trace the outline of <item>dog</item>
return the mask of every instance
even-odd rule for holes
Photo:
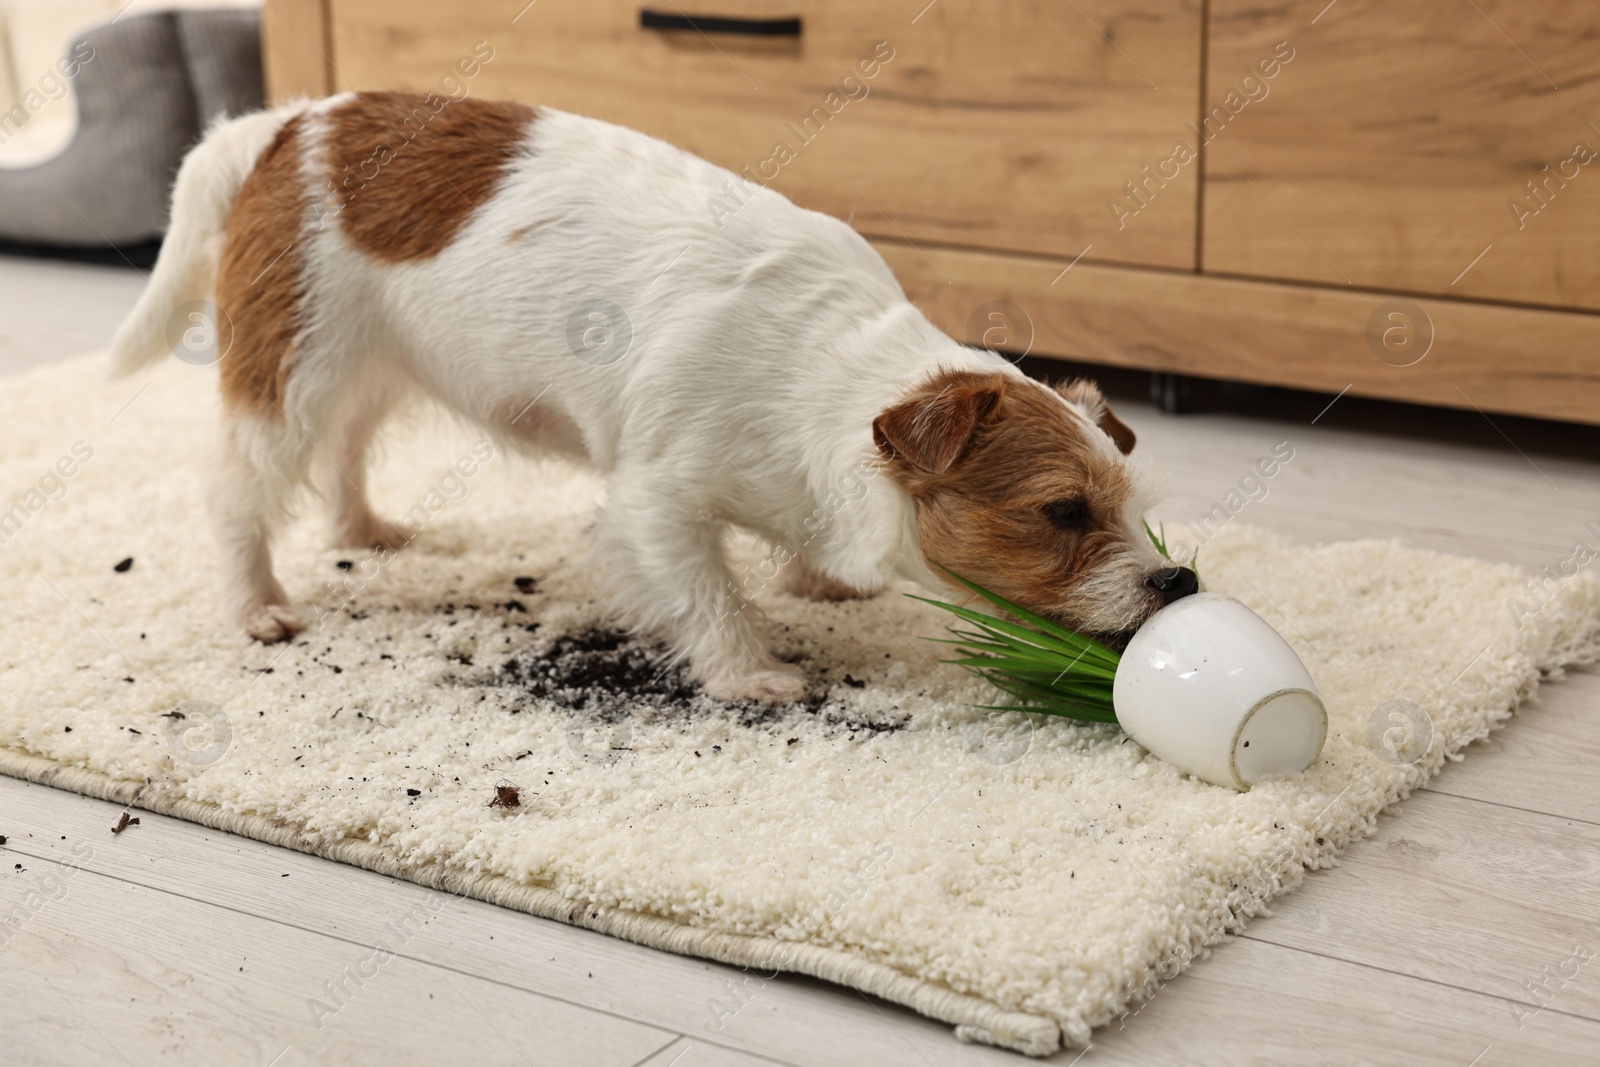
[[[114,367],[126,374],[167,355],[174,309],[214,299],[224,426],[209,504],[224,557],[226,611],[260,642],[286,641],[303,626],[272,569],[270,541],[323,455],[336,472],[325,490],[338,545],[400,548],[413,532],[370,509],[363,471],[372,434],[397,402],[420,391],[513,448],[583,461],[604,474],[607,487],[593,546],[619,622],[669,642],[713,698],[782,704],[805,695],[804,672],[772,655],[755,610],[743,611],[724,556],[724,532],[739,527],[780,546],[818,514],[828,520],[785,556],[784,588],[812,598],[870,597],[898,576],[948,594],[953,571],[1025,607],[1090,633],[1125,636],[1162,604],[1194,590],[1194,573],[1164,561],[1143,534],[1141,477],[1126,458],[1135,438],[1087,380],[1047,388],[994,353],[957,344],[914,308],[881,258],[852,228],[648,135],[558,110],[468,98],[357,92],[219,122],[183,162],[174,187],[170,229],[148,287],[113,343]],[[867,490],[837,508],[839,487],[854,476]]]

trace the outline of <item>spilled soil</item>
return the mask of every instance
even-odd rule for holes
[[[706,698],[670,658],[625,634],[611,630],[593,629],[560,636],[541,655],[520,654],[507,658],[500,667],[499,684],[519,690],[532,699],[547,699],[559,706],[586,713],[604,723],[615,723],[641,708],[662,709]]]
[[[486,676],[475,679],[476,684],[499,690],[512,714],[530,705],[547,702],[570,712],[576,721],[608,726],[625,721],[657,724],[688,723],[711,716],[722,717],[731,713],[738,725],[748,728],[773,728],[802,719],[825,725],[830,733],[862,734],[894,731],[903,728],[910,717],[901,713],[868,713],[826,696],[812,696],[790,705],[771,707],[748,702],[723,703],[708,697],[666,650],[622,632],[601,627],[557,636],[538,651],[522,651],[509,656]]]

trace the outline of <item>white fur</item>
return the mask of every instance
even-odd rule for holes
[[[174,185],[171,216],[158,264],[141,299],[115,335],[112,348],[114,375],[128,375],[170,353],[166,343],[169,317],[184,302],[208,299],[222,246],[224,228],[236,195],[258,158],[287,119],[305,105],[293,104],[235,119],[214,122],[203,141],[186,155]]]
[[[541,111],[505,180],[439,256],[397,265],[378,264],[349,243],[326,189],[319,141],[325,112],[344,97],[223,123],[193,153],[178,177],[173,228],[149,291],[117,338],[117,365],[127,369],[158,354],[166,315],[212,271],[228,205],[256,155],[293,110],[307,111],[304,323],[280,420],[238,417],[229,427],[213,503],[231,563],[230,607],[254,635],[271,641],[294,626],[266,544],[292,490],[304,480],[313,441],[334,465],[335,531],[348,540],[404,540],[366,508],[362,473],[365,441],[395,395],[414,385],[507,442],[582,457],[608,476],[608,501],[597,527],[597,567],[612,579],[617,609],[628,623],[661,635],[691,656],[696,674],[715,696],[782,700],[802,694],[801,672],[772,658],[752,610],[736,601],[722,549],[724,530],[738,525],[782,545],[805,529],[804,563],[819,574],[862,590],[876,590],[898,574],[941,589],[918,549],[911,501],[888,477],[865,477],[866,493],[836,509],[840,489],[873,468],[873,419],[938,370],[997,371],[1027,380],[1002,358],[951,341],[911,305],[882,259],[853,229],[653,138],[617,126],[548,109]],[[597,299],[623,308],[634,337],[625,357],[606,366],[579,359],[568,341],[569,318]],[[742,202],[731,215],[712,208]]]

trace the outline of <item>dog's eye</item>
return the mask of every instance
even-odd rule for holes
[[[1044,506],[1043,511],[1048,520],[1058,528],[1069,529],[1080,529],[1089,517],[1088,505],[1081,499],[1074,498],[1055,501]]]

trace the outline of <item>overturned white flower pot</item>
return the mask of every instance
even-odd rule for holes
[[[1151,753],[1184,771],[1214,784],[1245,790],[1264,777],[1301,772],[1317,759],[1327,735],[1328,716],[1319,691],[1301,659],[1272,626],[1238,600],[1215,593],[1199,593],[1175,601],[1155,613],[1134,635],[1116,668],[1112,692],[1117,723]]]

